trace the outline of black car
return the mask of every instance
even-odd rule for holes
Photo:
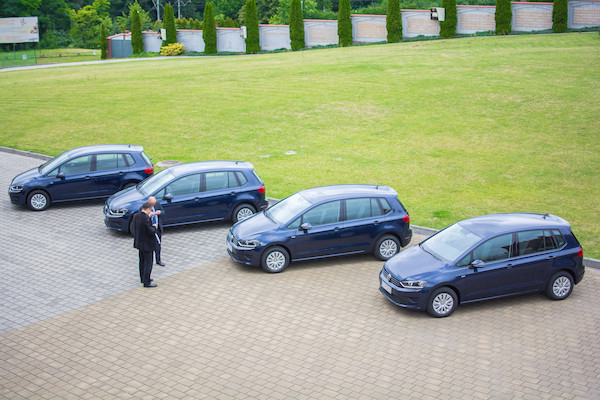
[[[139,184],[116,194],[109,198],[104,206],[105,225],[110,229],[126,232],[131,230],[130,224],[133,215],[150,196],[154,196],[161,204],[163,211],[161,215],[163,226],[181,225],[207,221],[230,220],[236,222],[246,218],[267,207],[264,184],[255,171],[252,163],[237,161],[206,161],[180,164],[161,171]]]
[[[583,250],[573,233],[569,223],[562,218],[549,214],[521,213],[509,213],[475,217],[458,222],[437,233],[418,245],[412,247],[388,260],[380,273],[380,290],[391,302],[402,307],[428,311],[433,317],[444,317],[450,315],[459,304],[514,295],[544,291],[552,300],[562,300],[570,295],[575,285],[584,277]]]
[[[130,145],[95,145],[72,149],[46,162],[38,167],[25,172],[15,177],[10,184],[9,191],[10,199],[13,204],[26,205],[32,210],[37,211],[45,210],[53,202],[58,202],[108,197],[120,190],[137,184],[153,174],[154,168],[150,159],[144,152],[142,146]]]

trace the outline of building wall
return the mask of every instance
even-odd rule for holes
[[[439,21],[430,19],[430,10],[402,10],[402,17],[403,37],[408,37],[406,38],[421,36],[438,36],[440,30]]]
[[[600,26],[600,1],[568,1],[568,28],[575,29],[589,27]]]
[[[353,39],[353,43],[370,43],[383,42],[387,41],[386,15],[357,15],[351,15]]]
[[[261,49],[267,51],[271,51],[281,49],[291,49],[291,42],[289,29],[289,25],[271,25],[265,24],[259,26],[259,41]]]
[[[337,20],[304,20],[305,43],[306,47],[311,47],[321,45],[325,45],[338,44],[339,40],[337,32]]]
[[[495,6],[461,6],[457,6],[457,23],[456,34],[473,34],[478,32],[491,31],[495,31]]]
[[[512,19],[511,23],[512,27],[512,31],[535,31],[552,29],[552,15],[553,3],[533,3],[511,2],[512,15]]]

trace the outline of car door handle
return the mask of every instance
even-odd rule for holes
[[[194,200],[195,202],[199,202],[200,201],[200,197],[195,197]]]
[[[556,257],[554,255],[550,255],[546,258],[549,259],[553,259]]]
[[[338,231],[341,230],[341,227],[336,227],[335,226],[334,231]]]
[[[90,176],[85,176],[85,179],[90,179]]]
[[[380,223],[380,221],[376,221],[372,224],[376,225]]]

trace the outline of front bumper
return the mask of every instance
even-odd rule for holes
[[[10,200],[12,204],[21,205],[26,205],[26,197],[27,197],[24,190],[20,192],[9,192],[9,194]]]
[[[258,246],[255,248],[248,248],[242,247],[237,245],[234,237],[230,234],[227,235],[226,241],[227,251],[232,260],[239,263],[252,266],[260,266],[260,259],[262,252],[262,247]]]
[[[387,278],[385,271],[381,270],[379,278],[380,285],[379,288],[380,292],[391,302],[401,307],[419,310],[426,310],[426,304],[427,294],[422,292],[421,290],[407,289],[399,287]]]
[[[110,229],[119,231],[124,232],[129,232],[129,226],[131,215],[127,214],[120,216],[113,216],[108,213],[108,208],[109,207],[105,206],[103,211],[104,215],[104,221],[107,228]]]

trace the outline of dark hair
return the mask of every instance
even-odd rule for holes
[[[151,209],[152,207],[152,206],[149,202],[145,202],[141,207],[142,211],[143,210]]]

